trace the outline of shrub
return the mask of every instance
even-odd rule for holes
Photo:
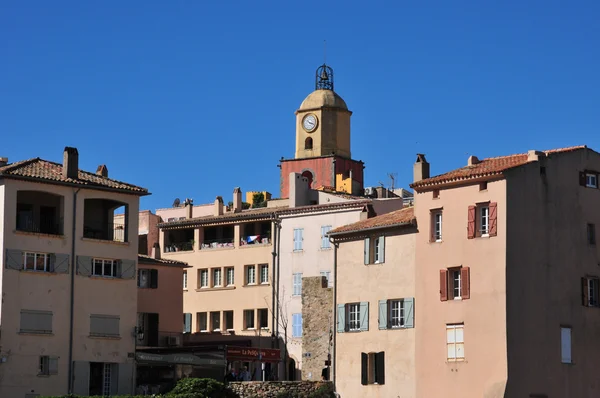
[[[186,378],[178,381],[175,387],[166,397],[172,397],[177,394],[198,394],[198,398],[222,398],[235,397],[235,395],[222,383],[213,379],[207,378]],[[187,397],[175,397],[178,398],[189,398]],[[192,398],[196,397],[188,397]]]

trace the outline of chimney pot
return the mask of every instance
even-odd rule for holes
[[[161,259],[160,246],[158,242],[155,242],[152,248],[151,257],[155,259]]]
[[[529,150],[528,153],[528,158],[527,160],[528,162],[533,161],[538,161],[541,156],[542,158],[545,154],[543,152],[535,150]]]
[[[468,157],[468,166],[472,166],[476,164],[480,163],[480,161],[476,156],[472,155]]]
[[[62,170],[63,178],[78,179],[78,173],[79,169],[78,162],[78,152],[77,148],[71,147],[65,147],[63,154],[63,168]]]
[[[4,166],[8,164],[8,158],[6,157],[0,157],[0,166]]]
[[[223,215],[223,200],[221,196],[217,196],[214,203],[214,216],[218,216]]]
[[[417,182],[430,177],[430,165],[427,161],[424,154],[417,154],[417,159],[413,166],[413,182]]]
[[[234,213],[241,212],[242,210],[242,192],[240,187],[235,187],[233,193],[233,211]]]
[[[108,170],[106,165],[99,165],[96,171],[96,174],[103,177],[108,177]]]

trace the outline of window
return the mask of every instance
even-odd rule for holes
[[[248,285],[252,285],[256,284],[256,267],[253,265],[250,265],[246,266],[246,284]]]
[[[329,225],[327,226],[322,226],[321,229],[321,248],[324,249],[330,249],[331,247],[331,243],[327,234],[332,228],[333,227]]]
[[[294,273],[293,276],[293,295],[296,296],[301,296],[302,292],[302,273]]]
[[[262,329],[268,329],[268,309],[258,309],[259,327]]]
[[[311,137],[307,137],[305,141],[305,150],[312,150],[313,148],[313,141]]]
[[[29,271],[50,272],[50,257],[48,253],[43,253],[25,252],[24,255],[23,269]]]
[[[438,189],[432,191],[432,198],[434,199],[438,199],[440,193]]]
[[[489,203],[482,203],[475,206],[473,205],[468,207],[468,238],[495,236],[497,235],[497,202],[491,202]]]
[[[269,281],[268,270],[268,266],[267,264],[263,264],[261,265],[260,266],[260,280],[261,284],[267,284]]]
[[[479,189],[480,191],[484,191],[487,190],[488,184],[487,182],[481,182],[479,185]]]
[[[440,297],[441,301],[454,300],[464,300],[470,298],[470,267],[459,267],[457,268],[453,268],[440,270]]]
[[[247,329],[255,329],[255,317],[254,310],[250,309],[252,310],[244,310],[244,328]]]
[[[351,331],[368,331],[369,307],[369,302],[362,302],[360,303],[338,304],[337,311],[337,331],[340,333]]]
[[[53,313],[49,311],[27,310],[25,309],[20,311],[20,333],[52,334]]]
[[[188,286],[187,288],[187,272],[185,269],[183,272],[183,289],[186,290],[187,290]]]
[[[462,361],[465,359],[464,350],[464,324],[449,324],[446,326],[447,336],[447,361]]]
[[[233,318],[234,312],[232,311],[224,311],[224,325],[226,330],[233,330],[234,328],[234,316]]]
[[[596,244],[595,231],[595,224],[588,223],[587,226],[587,240],[589,245],[594,245]]]
[[[360,305],[358,304],[350,304],[347,306],[348,318],[349,320],[348,325],[348,329],[351,331],[355,331],[360,330]]]
[[[117,260],[102,259],[94,258],[93,261],[93,276],[112,277],[117,277]]]
[[[364,244],[364,264],[377,264],[385,262],[385,236],[380,236],[375,238],[366,238]]]
[[[217,268],[213,269],[213,285],[214,287],[218,287],[222,286],[222,279],[221,268]]]
[[[432,211],[432,234],[431,241],[434,242],[441,242],[442,240],[442,211],[438,210],[434,210],[436,211]]]
[[[221,325],[220,312],[212,312],[210,313],[211,331],[217,332],[221,330]]]
[[[589,173],[585,173],[585,186],[589,188],[598,188],[598,182],[597,184],[598,179],[598,175],[595,173],[591,173],[587,172]]]
[[[593,277],[583,277],[582,280],[582,289],[583,305],[589,307],[600,307],[599,294],[600,281],[599,278]]]
[[[303,323],[302,314],[300,313],[294,313],[296,314],[292,314],[292,337],[297,338],[301,338],[302,336],[302,321]]]
[[[207,288],[209,285],[209,277],[208,270],[206,269],[200,269],[202,270],[198,270],[199,277],[198,284],[200,288]]]
[[[208,330],[208,325],[207,312],[198,312],[196,315],[197,321],[196,319],[197,324],[197,328],[196,331],[199,332],[207,332]]]
[[[294,251],[302,251],[303,249],[303,229],[301,228],[296,228],[298,229],[294,229]]]
[[[568,364],[572,363],[571,340],[571,327],[561,327],[561,362]]]
[[[234,269],[233,267],[230,267],[226,268],[226,284],[227,286],[231,286],[234,285],[235,280],[234,279]]]
[[[156,289],[158,286],[158,270],[154,269],[138,269],[138,288],[149,288]]]
[[[325,277],[327,281],[327,285],[328,287],[332,287],[333,285],[333,281],[331,277],[331,272],[329,271],[320,271],[320,275]]]
[[[414,328],[414,298],[405,298],[403,299],[379,300],[379,330],[389,329]]]
[[[183,316],[183,333],[191,333],[192,329],[191,322],[192,324],[192,314],[190,313],[184,313]]]
[[[91,314],[90,317],[90,336],[111,337],[120,337],[120,317],[118,316],[97,314]]]
[[[372,352],[373,353],[361,353],[361,384],[364,385],[374,384],[381,385],[385,384],[385,352],[380,352],[376,353]]]
[[[40,356],[39,359],[40,359],[39,364],[38,375],[46,376],[50,375],[54,375],[58,374],[58,358],[56,357],[44,356]]]

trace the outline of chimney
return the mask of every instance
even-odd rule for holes
[[[6,157],[0,157],[0,167],[3,166],[7,165],[8,163],[8,158]]]
[[[426,160],[424,154],[417,154],[417,158],[414,164],[413,169],[413,182],[417,182],[430,177],[430,164]]]
[[[185,203],[184,204],[186,212],[186,219],[191,219],[193,216],[193,203],[190,199],[186,199]]]
[[[300,206],[304,206],[309,204],[309,192],[308,179],[300,174],[291,172],[289,175],[289,207],[292,208]]]
[[[217,196],[214,203],[214,216],[218,216],[223,215],[223,200],[221,196]]]
[[[477,164],[481,162],[479,160],[476,156],[472,155],[468,157],[468,166],[472,166]]]
[[[79,168],[78,163],[78,152],[77,148],[71,147],[65,147],[63,155],[63,167],[62,172],[63,178],[78,179],[78,172]]]
[[[108,170],[106,165],[99,165],[96,171],[96,174],[103,177],[108,177]]]
[[[155,259],[161,259],[160,246],[158,242],[157,242],[153,245],[151,253],[151,257]]]
[[[240,187],[235,187],[233,193],[233,209],[234,213],[237,213],[242,211],[242,192]]]
[[[540,151],[533,150],[529,150],[528,153],[528,157],[527,161],[529,162],[534,161],[538,161],[540,157],[544,157],[544,153]]]

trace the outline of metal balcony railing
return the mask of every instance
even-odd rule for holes
[[[84,237],[92,239],[106,240],[118,242],[125,242],[125,223],[107,223],[105,228],[98,228],[84,225]]]

